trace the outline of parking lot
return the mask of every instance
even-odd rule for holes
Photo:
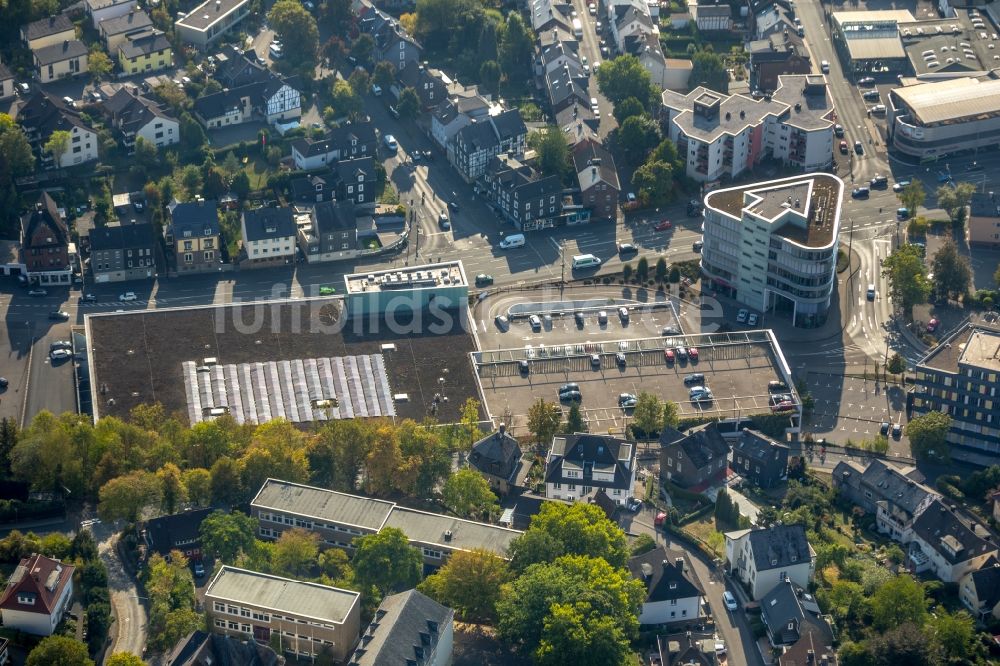
[[[817,372],[807,374],[807,386],[815,401],[814,411],[809,417],[809,430],[817,436],[841,445],[846,444],[849,438],[856,444],[863,440],[872,439],[879,435],[882,423],[899,424],[905,428],[905,394],[898,386],[876,381]],[[890,451],[909,455],[909,446],[903,435],[899,441],[889,437]]]
[[[636,395],[644,391],[678,404],[682,417],[710,416],[728,418],[770,413],[768,382],[787,379],[767,331],[720,334],[665,336],[610,340],[579,340],[541,347],[532,345],[481,352],[474,355],[488,411],[492,417],[507,419],[514,427],[526,426],[528,409],[539,397],[552,402],[559,402],[559,388],[567,383],[579,384],[580,405],[591,432],[621,432],[627,425],[632,412],[619,407],[619,396],[624,393]],[[677,347],[696,348],[697,358],[667,360],[663,351]],[[691,402],[688,391],[695,385],[707,386],[715,397],[711,401]],[[705,378],[685,382],[685,375],[701,373]],[[792,394],[796,403],[789,420],[797,420],[798,398]]]

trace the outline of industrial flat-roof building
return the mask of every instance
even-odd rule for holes
[[[954,79],[930,82],[896,88],[890,91],[887,106],[887,125],[893,146],[901,152],[923,159],[974,149],[988,149],[1000,145],[1000,79],[964,77]]]
[[[808,327],[821,324],[825,319],[836,280],[836,256],[844,183],[840,178],[826,173],[816,173],[712,191],[705,197],[704,245],[701,262],[702,271],[717,287],[748,307],[761,311],[788,311],[794,325]]]
[[[686,95],[669,90],[662,92],[662,103],[669,135],[686,161],[686,172],[689,177],[704,182],[739,176],[769,156],[806,171],[815,171],[828,167],[832,161],[833,145],[834,107],[823,75],[779,75],[777,89],[768,99],[758,100],[742,95],[725,95],[700,86]]]
[[[835,46],[847,70],[852,70],[857,73],[904,72],[908,70],[907,54],[900,36],[899,23],[912,23],[916,20],[908,10],[858,11],[833,12],[831,32]]]
[[[468,298],[468,283],[461,260],[393,269],[345,275],[346,312],[349,318],[407,315],[431,309],[450,309],[464,307]]]
[[[980,464],[995,463],[1000,454],[1000,397],[997,392],[1000,381],[1000,329],[971,323],[967,323],[943,340],[919,361],[916,367],[915,390],[908,395],[908,407],[916,415],[938,410],[951,416],[952,424],[948,437],[952,457]]]
[[[175,28],[178,35],[184,42],[189,43],[202,50],[229,32],[241,22],[250,12],[250,0],[207,0],[192,10],[185,16],[175,21]]]

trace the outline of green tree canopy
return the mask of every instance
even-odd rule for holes
[[[360,115],[363,109],[363,102],[362,100],[348,82],[341,79],[336,81],[333,85],[331,95],[333,108],[336,116],[345,116],[349,118],[354,118]]]
[[[949,298],[953,298],[967,294],[972,283],[972,270],[968,258],[959,253],[958,248],[953,240],[948,239],[934,255],[932,265],[934,276],[932,287],[937,294]]]
[[[94,666],[94,662],[89,658],[87,647],[84,643],[77,641],[66,636],[54,635],[43,638],[28,654],[26,666]]]
[[[976,187],[973,183],[962,182],[952,185],[941,185],[936,192],[938,205],[946,211],[951,219],[955,221],[962,219],[965,209],[969,205],[972,195],[976,192]]]
[[[570,168],[570,152],[564,133],[554,126],[549,125],[543,130],[538,130],[530,134],[528,138],[529,146],[535,150],[538,156],[539,169],[546,176],[554,175],[561,179],[565,177]]]
[[[922,626],[927,616],[927,601],[923,586],[909,575],[901,574],[891,579],[877,589],[871,597],[871,610],[875,628],[881,631],[895,629],[909,622],[917,627]]]
[[[620,126],[625,120],[634,116],[640,116],[645,114],[645,108],[642,101],[633,97],[622,99],[618,104],[614,105],[613,115]]]
[[[564,430],[568,433],[579,433],[586,432],[587,427],[578,404],[572,404],[568,412]]]
[[[528,427],[530,432],[534,434],[538,443],[549,443],[561,424],[560,408],[556,404],[547,402],[540,397],[529,409],[528,416]]]
[[[319,35],[316,21],[300,2],[296,0],[277,0],[268,13],[268,22],[280,38],[285,56],[292,65],[296,66],[315,63],[319,40]]]
[[[412,120],[418,118],[421,108],[421,104],[420,99],[415,89],[411,86],[406,88],[402,91],[396,108],[401,118]]]
[[[652,84],[649,73],[634,55],[623,55],[611,60],[605,61],[597,68],[596,75],[600,92],[616,107],[621,102],[629,98],[633,98],[639,101],[645,109],[649,109],[653,99],[658,96]]]
[[[319,536],[314,532],[301,528],[292,528],[283,531],[274,546],[272,554],[273,565],[279,574],[293,578],[302,578],[307,576],[312,566],[316,563],[319,551]]]
[[[921,179],[914,178],[901,192],[897,195],[902,205],[907,208],[908,214],[911,217],[915,216],[918,208],[924,204],[926,197],[926,192]]]
[[[909,439],[914,457],[920,459],[928,457],[934,457],[940,459],[948,459],[948,449],[946,438],[953,419],[949,415],[936,411],[931,411],[911,418],[905,428],[905,434]]]
[[[130,522],[136,522],[144,509],[159,502],[162,492],[162,485],[155,474],[143,471],[137,471],[113,478],[100,488],[98,511],[103,520],[112,521],[123,519]]]
[[[640,431],[644,437],[649,438],[661,430],[663,423],[663,410],[662,405],[658,398],[651,393],[643,391],[638,394],[636,404],[632,416],[633,425]]]
[[[98,81],[108,76],[113,70],[113,63],[104,50],[96,43],[90,50],[88,57],[88,66],[90,74]]]
[[[650,117],[645,114],[631,116],[625,119],[618,129],[618,143],[625,152],[627,160],[633,164],[645,161],[647,154],[658,145],[661,139],[659,128],[656,122]]]
[[[573,504],[544,503],[539,513],[532,517],[528,530],[511,544],[512,566],[517,571],[523,571],[532,564],[552,560],[543,558],[562,555],[584,555],[589,557],[602,558],[616,567],[623,567],[628,557],[628,547],[626,535],[616,524],[609,520],[600,508],[592,504],[577,503]],[[539,540],[535,537],[536,532],[552,538]],[[541,543],[542,549],[536,548]]]
[[[241,553],[249,551],[253,545],[258,525],[257,519],[237,511],[226,513],[222,511],[215,511],[206,517],[202,522],[200,529],[203,550],[219,559],[225,564],[234,564]]]
[[[728,94],[728,88],[729,76],[722,58],[716,53],[702,50],[692,55],[692,69],[689,79],[688,85],[692,90],[699,85],[724,94]]]
[[[496,617],[496,604],[499,598],[501,587],[512,578],[507,562],[488,550],[477,549],[470,551],[458,551],[452,554],[444,566],[420,583],[418,589],[445,605],[453,608],[464,621],[475,622],[493,622]]]
[[[375,67],[373,77],[373,82],[385,91],[394,83],[396,74],[396,69],[392,62],[388,61],[380,61]]]
[[[71,135],[68,131],[60,130],[55,130],[50,136],[43,146],[43,151],[52,157],[56,167],[62,167],[62,160],[70,145],[71,139]]]
[[[423,564],[421,552],[409,545],[406,535],[398,528],[386,528],[375,534],[355,538],[356,551],[352,560],[356,580],[365,587],[374,586],[383,596],[395,591],[412,588],[420,581]]]
[[[638,628],[637,611],[645,595],[645,588],[625,568],[613,566],[601,558],[571,555],[559,558],[551,563],[539,563],[531,566],[518,578],[502,587],[500,600],[497,604],[497,633],[507,643],[522,646],[540,664],[561,664],[572,663],[594,665],[621,664],[629,651],[629,643]]]
[[[534,35],[519,12],[514,11],[507,15],[506,24],[500,48],[499,61],[505,76],[510,79],[520,76],[530,64],[533,57]]]
[[[927,279],[922,257],[917,246],[908,244],[898,248],[883,260],[882,275],[888,279],[890,284],[890,294],[894,304],[900,307],[906,312],[910,312],[915,305],[926,302],[931,290],[931,284]]]
[[[445,481],[442,491],[443,500],[448,507],[462,518],[486,517],[498,511],[497,499],[484,476],[475,470],[468,468],[464,468],[454,473]]]
[[[144,666],[144,663],[141,658],[131,653],[120,652],[110,655],[104,662],[105,666]]]
[[[676,190],[673,170],[669,163],[653,160],[643,164],[633,173],[633,183],[639,193],[639,198],[651,205],[662,205],[669,202],[674,198]]]
[[[931,637],[931,642],[940,652],[945,664],[975,664],[984,663],[985,653],[985,646],[979,638],[973,618],[964,610],[949,612],[941,608],[929,620],[925,630]]]

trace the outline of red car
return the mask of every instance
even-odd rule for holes
[[[688,349],[688,354],[689,358],[693,361],[697,361],[699,357],[699,353],[697,348],[693,347]]]
[[[840,148],[840,152],[843,154],[848,154],[849,151],[847,142],[843,140],[839,143]]]
[[[663,231],[668,230],[672,228],[672,223],[668,220],[663,220],[653,228],[657,231]]]
[[[665,349],[664,352],[665,359],[667,363],[673,363],[675,360],[675,352],[671,349]]]
[[[928,323],[925,330],[929,333],[933,333],[938,327],[940,323],[937,318],[932,318]]]

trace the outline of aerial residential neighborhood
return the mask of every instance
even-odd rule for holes
[[[0,4],[0,369],[0,666],[171,666],[317,664],[364,666],[875,666],[1000,664],[1000,179],[1000,37],[1000,13],[989,2],[750,0],[32,0]]]

